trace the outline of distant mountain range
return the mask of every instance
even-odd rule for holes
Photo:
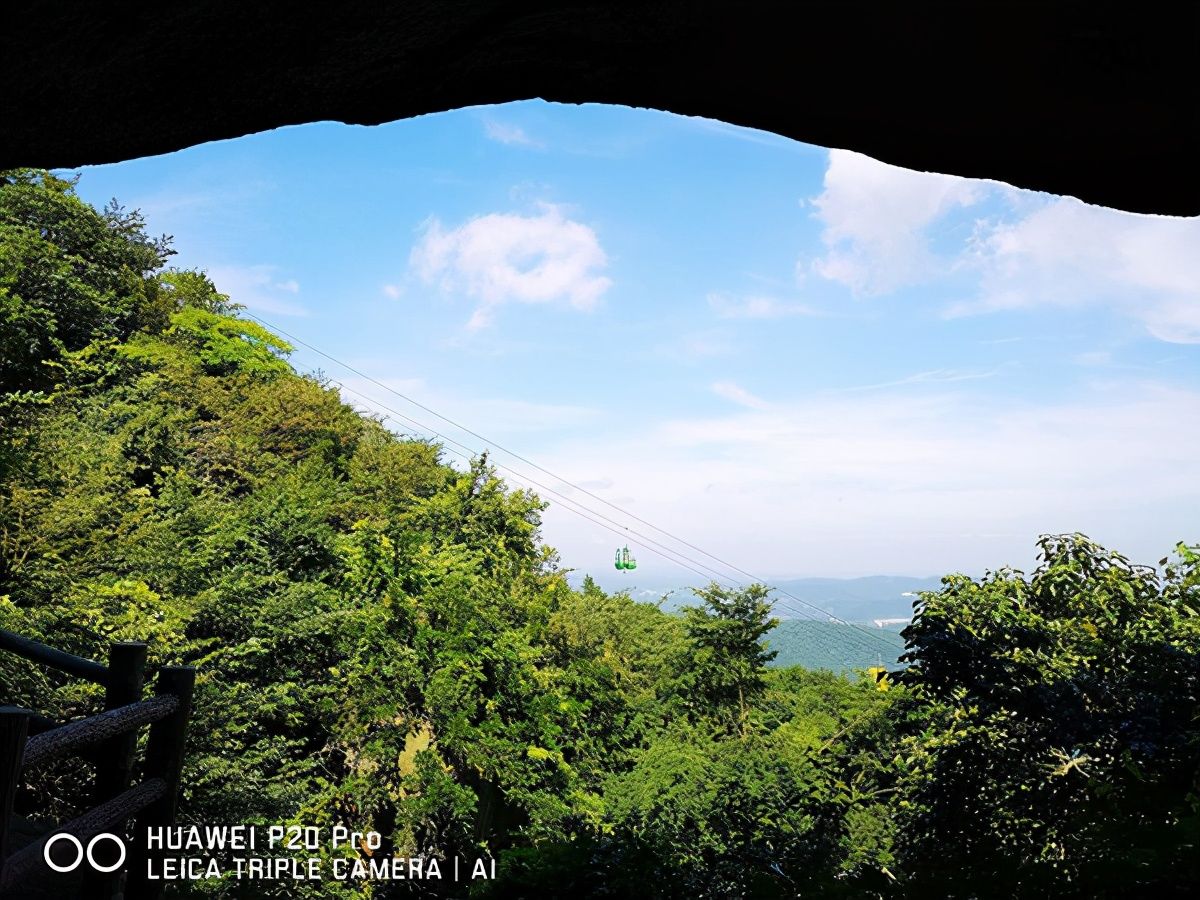
[[[905,648],[900,633],[912,615],[917,592],[938,590],[941,586],[940,577],[869,576],[849,579],[825,578],[802,578],[771,581],[771,586],[787,594],[776,593],[774,614],[782,623],[767,636],[768,645],[778,653],[770,665],[774,667],[797,666],[847,673],[881,665],[893,670],[899,667],[898,658]],[[664,609],[673,610],[699,602],[689,587],[669,583],[633,572],[622,576],[605,573],[594,578],[605,591],[628,590],[635,599],[654,602],[662,600]],[[584,576],[573,572],[569,580],[578,586]]]
[[[878,619],[907,619],[912,616],[915,594],[921,591],[935,591],[941,587],[940,577],[868,576],[852,579],[811,578],[774,582],[773,586],[792,595],[799,600],[851,622],[872,622]],[[782,619],[811,617],[817,615],[811,608],[787,596],[780,596],[776,604],[776,616]]]
[[[836,618],[855,623],[869,623],[873,629],[875,620],[906,620],[911,616],[916,592],[940,589],[940,577],[868,576],[849,579],[823,578],[804,578],[773,581],[772,586],[792,596],[776,594],[775,616],[783,620]],[[671,609],[695,603],[697,599],[688,586],[657,581],[651,577],[640,578],[634,571],[627,576],[596,575],[596,581],[605,591],[628,590],[636,600],[657,600],[665,596],[664,608]],[[571,581],[577,585],[582,580],[582,574],[573,574]]]

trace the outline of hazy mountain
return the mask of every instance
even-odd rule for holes
[[[827,578],[803,578],[774,581],[771,585],[787,594],[775,593],[775,616],[783,621],[768,637],[768,644],[778,653],[771,666],[801,666],[844,673],[879,665],[895,669],[905,644],[899,633],[911,616],[916,592],[939,589],[940,577],[880,576],[847,579]],[[638,600],[662,601],[665,609],[674,609],[697,602],[690,588],[634,573],[595,576],[601,587],[608,591],[627,590]],[[878,627],[875,620],[905,620]],[[572,573],[572,583],[582,582],[582,576]]]
[[[799,600],[851,622],[868,622],[876,619],[907,618],[911,616],[915,597],[910,595],[920,591],[937,590],[940,586],[940,577],[867,576],[853,579],[809,578],[775,582],[773,586],[792,595]],[[779,618],[809,618],[817,614],[812,609],[785,595],[777,599],[776,614]]]
[[[911,616],[914,592],[939,589],[940,577],[924,578],[880,575],[848,579],[824,578],[804,578],[775,581],[771,585],[791,595],[775,594],[775,615],[781,619],[822,619],[825,613],[850,622],[871,623],[877,619],[907,618]],[[598,584],[607,591],[628,590],[638,600],[657,600],[666,596],[665,609],[692,604],[696,600],[688,585],[668,582],[650,575],[643,576],[636,572],[610,575],[606,573],[594,576]],[[570,580],[577,585],[582,580],[582,574],[574,572]]]

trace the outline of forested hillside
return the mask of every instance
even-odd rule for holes
[[[499,881],[475,884],[471,895],[506,897],[1081,896],[1181,895],[1196,887],[1200,822],[1200,555],[1180,543],[1163,577],[1077,535],[1044,538],[1037,572],[946,577],[940,591],[924,594],[906,638],[908,671],[885,692],[865,680],[795,667],[768,668],[771,613],[765,590],[697,586],[695,605],[679,615],[586,584],[570,588],[558,557],[539,540],[540,499],[505,485],[483,458],[459,472],[443,462],[438,446],[401,438],[342,403],[335,390],[290,368],[288,344],[250,320],[202,273],[169,269],[170,241],[149,238],[138,213],[87,207],[68,183],[42,171],[0,174],[0,627],[91,657],[115,640],[147,640],[152,664],[187,663],[199,670],[181,813],[185,822],[342,824],[381,831],[397,855],[495,855]],[[35,706],[64,718],[94,709],[98,697],[0,654],[0,702]],[[201,880],[181,886],[188,896],[406,896],[404,883],[270,883],[255,895]],[[78,801],[81,770],[36,783],[21,804],[60,815]]]

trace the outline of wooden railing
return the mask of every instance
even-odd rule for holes
[[[105,710],[97,715],[59,724],[26,708],[0,707],[0,898],[33,896],[36,883],[56,880],[44,857],[46,842],[58,834],[70,834],[84,846],[97,835],[108,831],[124,836],[130,818],[135,820],[134,835],[145,834],[147,828],[173,825],[195,676],[192,667],[164,667],[159,670],[154,698],[143,700],[147,645],[140,643],[117,643],[110,648],[108,666],[70,654],[0,629],[0,649],[105,687]],[[91,809],[49,831],[14,853],[9,840],[16,796],[24,774],[66,756],[85,756],[96,765]],[[157,900],[162,894],[162,882],[148,879],[144,848],[136,838],[123,866],[111,872],[94,871],[85,861],[78,869],[83,875],[75,896],[89,900]],[[138,729],[150,725],[140,783],[131,787],[136,758]]]

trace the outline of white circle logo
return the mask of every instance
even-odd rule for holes
[[[114,871],[124,864],[127,853],[124,841],[117,835],[110,833],[101,833],[96,835],[87,843],[86,851],[80,839],[69,833],[63,832],[50,837],[44,845],[43,856],[47,865],[56,872],[64,873],[74,871],[86,857],[90,866],[96,871],[106,873]],[[94,854],[95,846],[105,838],[115,843],[119,850],[119,856],[116,862],[110,865],[102,865],[96,861]],[[51,858],[51,851],[54,844],[63,839],[75,847],[76,859],[68,865],[57,865]]]

